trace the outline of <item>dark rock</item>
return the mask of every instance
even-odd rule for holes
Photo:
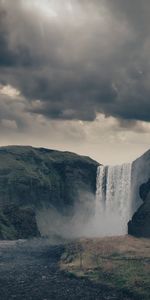
[[[132,219],[132,221],[130,221],[128,226],[129,230],[129,234],[130,234],[137,237],[142,237],[149,238],[150,236],[150,198],[149,201],[142,205],[139,210],[135,213]]]
[[[150,151],[148,151],[140,158],[133,163],[133,177],[132,181],[136,182],[136,185],[134,182],[134,186],[137,186],[138,195],[137,195],[135,190],[134,193],[136,196],[135,200],[139,201],[138,198],[139,197],[143,200],[142,203],[137,211],[133,216],[132,220],[129,222],[128,227],[128,233],[137,237],[145,237],[149,238],[150,236]]]
[[[140,191],[139,189],[140,196],[143,201],[145,201],[147,197],[149,192],[150,192],[150,178],[147,183],[145,183],[140,186]]]

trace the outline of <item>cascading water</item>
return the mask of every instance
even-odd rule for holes
[[[102,166],[98,167],[97,176],[97,182],[96,205],[96,210],[95,215],[97,220],[100,219],[104,222],[100,222],[101,226],[101,232],[104,231],[104,235],[119,235],[127,233],[127,225],[130,218],[132,214],[131,191],[131,172],[132,164],[124,164],[119,166]]]

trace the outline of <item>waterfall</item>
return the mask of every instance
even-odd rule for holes
[[[127,233],[127,225],[130,218],[132,214],[131,191],[131,172],[132,164],[124,164],[119,166],[102,166],[98,167],[97,174],[97,181],[96,204],[96,208],[95,215],[101,225],[100,231],[104,230],[104,235],[119,235]]]

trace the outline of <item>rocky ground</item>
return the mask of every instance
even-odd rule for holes
[[[49,241],[39,240],[32,240],[34,241],[0,242],[0,300],[10,300],[14,299],[19,300],[53,300],[57,299],[66,300],[85,300],[119,300],[124,299],[129,300],[133,298],[125,292],[120,292],[110,287],[105,286],[105,284],[95,283],[86,278],[81,278],[60,269],[59,265],[60,263],[60,258],[64,252],[64,245],[54,245],[49,243]]]

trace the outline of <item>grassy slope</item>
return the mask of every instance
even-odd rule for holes
[[[132,299],[150,300],[150,239],[138,239],[127,236],[126,237],[106,238],[77,241],[66,245],[65,251],[61,260],[61,268],[67,271],[69,275],[73,275],[77,276],[86,277],[93,281],[111,286],[116,289],[124,291],[130,294]]]
[[[60,210],[60,212],[73,206],[78,197],[78,190],[84,190],[93,193],[95,192],[96,184],[96,171],[98,164],[97,162],[87,157],[77,155],[77,154],[52,150],[41,148],[35,148],[28,146],[9,146],[7,147],[0,147],[0,239],[5,239],[28,238],[39,235],[38,229],[36,225],[36,211],[44,207],[49,207],[51,205]]]

